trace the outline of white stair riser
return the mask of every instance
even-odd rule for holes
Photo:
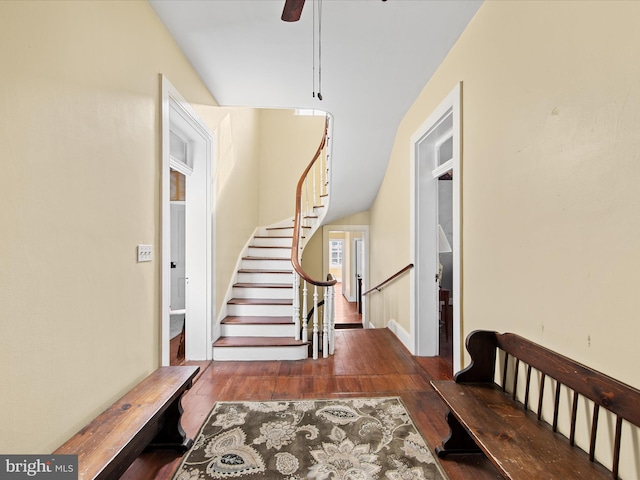
[[[258,361],[281,360],[299,360],[308,358],[308,348],[306,344],[301,346],[273,347],[213,347],[213,361]]]
[[[233,287],[233,298],[249,298],[272,299],[293,299],[293,287],[285,288],[270,288],[248,287]]]
[[[272,260],[264,260],[246,259],[246,258],[242,260],[242,269],[249,269],[272,270],[293,271],[292,265],[290,259]]]
[[[258,257],[281,258],[290,258],[291,254],[291,248],[279,248],[272,248],[249,246],[247,254],[249,256]]]
[[[295,326],[292,322],[291,324],[254,324],[248,325],[244,324],[240,325],[234,324],[221,324],[221,335],[227,337],[284,337],[295,338]],[[226,347],[230,349],[234,347]]]
[[[293,283],[293,278],[292,273],[247,273],[239,272],[237,278],[237,283]]]
[[[266,230],[266,231],[265,235],[276,238],[279,237],[289,237],[291,238],[293,234],[293,227],[289,228],[284,228],[280,229]]]
[[[276,316],[285,316],[292,315],[293,309],[292,305],[247,305],[229,304],[227,307],[227,314],[230,316],[265,316],[269,317]]]
[[[254,246],[269,246],[286,247],[290,249],[292,245],[292,237],[267,237],[269,238],[260,237],[258,238],[254,238],[253,243]]]

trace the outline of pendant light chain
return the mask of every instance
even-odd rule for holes
[[[321,94],[322,86],[322,6],[323,0],[318,0],[318,99],[322,101],[322,92]]]
[[[315,28],[316,20],[316,0],[313,0],[312,5],[312,16],[313,20],[312,35],[312,65],[313,63],[312,70],[312,95],[315,99],[316,94],[315,87],[315,72],[316,68],[315,61],[316,60],[315,55],[315,34],[316,26]]]
[[[322,70],[321,64],[322,60],[322,4],[323,0],[313,0],[312,9],[313,9],[312,48],[312,96],[316,98],[316,56],[318,61],[318,87],[317,96],[319,100],[322,100],[321,86]],[[317,32],[317,56],[316,53],[316,30]],[[316,13],[318,18],[317,21],[317,30],[316,27]]]

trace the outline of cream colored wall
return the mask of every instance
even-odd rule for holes
[[[338,220],[331,221],[331,225],[370,225],[370,214],[369,210],[364,212],[360,212],[343,218]]]
[[[260,225],[267,226],[294,216],[295,204],[295,193],[298,180],[316,152],[322,138],[325,122],[325,116],[307,116],[295,115],[295,110],[284,110],[266,109],[260,111],[260,180],[259,187]]]
[[[302,267],[306,273],[308,273],[313,279],[324,280],[326,275],[323,275],[323,264],[324,264],[322,244],[322,234],[318,232],[312,236],[306,244],[302,260]]]
[[[477,328],[516,332],[640,388],[636,358],[638,327],[637,273],[640,269],[640,250],[636,247],[640,234],[638,185],[640,178],[640,89],[640,63],[632,60],[640,54],[640,2],[488,1],[483,5],[448,56],[416,100],[399,127],[388,170],[371,212],[372,283],[412,261],[409,250],[409,173],[410,137],[457,82],[463,81],[462,228],[463,259],[462,326],[463,336]],[[393,319],[409,329],[409,278],[405,277],[371,298],[371,318],[378,327]]]
[[[0,198],[0,322],[2,334],[0,338],[0,426],[0,451],[4,453],[49,453],[160,364],[160,204],[161,152],[160,73],[164,74],[219,135],[224,131],[216,103],[146,2],[0,2],[0,143],[3,147]],[[226,243],[244,242],[257,221],[257,198],[246,200],[252,194],[234,190],[240,185],[256,191],[255,173],[249,174],[251,151],[221,156],[223,165],[228,158],[244,158],[231,166],[219,165],[217,203],[225,209],[217,214],[218,253]],[[254,114],[231,112],[231,130],[256,129]],[[153,244],[156,262],[136,264],[136,244]],[[231,224],[235,241],[219,236]],[[239,178],[231,179],[230,170],[245,172]],[[229,180],[225,183],[220,173],[225,171]]]
[[[248,108],[216,107],[203,106],[195,108],[198,113],[212,128],[216,141],[216,161],[217,167],[214,173],[216,234],[215,239],[215,282],[216,318],[226,300],[225,295],[235,272],[236,263],[246,243],[258,225],[259,205],[258,189],[259,185],[260,131],[260,110]]]

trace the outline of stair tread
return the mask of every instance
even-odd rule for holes
[[[286,325],[293,324],[292,317],[290,316],[271,317],[261,316],[229,316],[222,320],[223,325],[224,324],[251,325],[256,324],[264,324],[271,325],[269,324]]]
[[[286,249],[290,250],[292,248],[289,246],[260,246],[252,245],[248,248],[257,249]],[[269,238],[273,238],[275,237],[271,237]]]
[[[244,259],[242,260],[264,260],[281,261],[290,260],[290,257],[268,257],[250,256],[246,256],[242,258]]]
[[[221,337],[214,342],[213,347],[262,347],[285,346],[301,346],[308,345],[309,342],[305,342],[288,337]]]
[[[280,283],[237,283],[232,286],[240,288],[293,288],[292,284]]]
[[[282,226],[280,227],[267,227],[266,229],[267,231],[284,230],[293,229],[293,226]],[[312,228],[309,226],[304,226],[303,224],[302,228]]]
[[[267,235],[265,236],[257,235],[253,237],[255,238],[264,239],[281,239],[288,238],[292,239],[294,237],[290,236],[271,236]],[[286,228],[290,228],[292,227],[288,227]]]
[[[236,305],[292,305],[294,300],[290,299],[282,299],[246,298],[233,298],[226,303]]]

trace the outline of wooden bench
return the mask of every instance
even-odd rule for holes
[[[432,385],[448,407],[447,420],[451,433],[436,450],[439,458],[456,453],[483,452],[506,479],[601,479],[618,478],[622,425],[623,419],[636,427],[640,426],[640,391],[514,334],[501,334],[490,331],[475,331],[468,336],[466,346],[472,361],[469,367],[456,374],[454,381],[431,381]],[[607,469],[595,459],[596,439],[605,440],[612,456],[611,470]],[[585,432],[590,431],[589,453],[576,446],[576,424],[578,418],[584,420]],[[615,422],[615,433],[597,435],[598,419],[603,409],[610,412],[612,430]],[[558,432],[559,412],[564,420],[565,436]],[[552,396],[544,397],[545,385],[552,388]],[[532,382],[532,369],[540,382]],[[632,441],[628,446],[637,449]],[[637,465],[637,457],[631,463]]]
[[[183,452],[189,449],[193,441],[187,438],[180,424],[180,418],[183,412],[180,402],[182,396],[191,386],[194,378],[199,371],[199,367],[161,367],[146,378],[76,434],[53,453],[78,455],[78,476],[79,480],[98,479],[118,479],[144,449],[173,449]]]

